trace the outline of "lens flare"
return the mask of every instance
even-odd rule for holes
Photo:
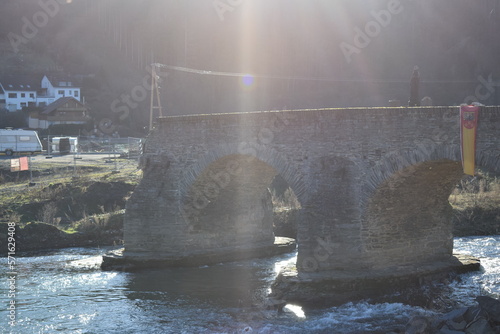
[[[245,86],[249,87],[252,86],[255,80],[254,76],[250,74],[246,74],[242,77],[242,81],[244,85]]]

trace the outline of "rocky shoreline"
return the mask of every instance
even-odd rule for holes
[[[476,298],[477,305],[469,307],[465,307],[456,309],[443,315],[431,318],[427,317],[419,316],[410,319],[404,331],[396,331],[388,332],[388,334],[394,333],[417,334],[459,334],[463,333],[472,334],[495,334],[500,333],[500,301],[496,299],[486,296],[480,296]]]
[[[96,229],[95,231],[83,233],[84,232],[67,233],[52,225],[41,223],[28,223],[22,227],[16,226],[15,237],[16,253],[20,254],[27,253],[39,252],[52,249],[58,249],[74,247],[99,247],[120,245],[123,243],[122,238],[122,229]],[[7,251],[8,229],[8,223],[0,223],[0,248]],[[6,256],[6,252],[2,252],[1,256]]]

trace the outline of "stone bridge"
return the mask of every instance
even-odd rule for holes
[[[126,258],[182,264],[184,259],[197,258],[207,263],[233,259],[231,255],[248,253],[273,244],[272,203],[268,188],[278,174],[287,182],[300,203],[297,237],[298,252],[297,267],[300,277],[334,276],[340,273],[382,272],[451,260],[453,244],[449,195],[463,176],[460,160],[459,107],[396,108],[359,108],[279,111],[170,117],[161,118],[145,142],[141,164],[144,175],[127,205],[124,234]],[[479,116],[476,163],[483,170],[500,172],[500,107],[482,107]]]

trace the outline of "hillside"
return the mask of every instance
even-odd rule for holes
[[[166,115],[294,108],[361,106],[384,106],[392,99],[406,103],[409,94],[408,81],[414,65],[419,65],[422,78],[421,96],[430,96],[436,105],[458,105],[468,96],[477,94],[477,88],[487,80],[498,81],[500,41],[495,37],[500,23],[497,1],[451,0],[396,1],[362,0],[335,2],[328,0],[303,1],[299,0],[255,0],[229,3],[225,0],[73,0],[61,5],[55,0],[44,2],[53,6],[48,9],[31,0],[8,0],[0,3],[3,18],[0,24],[0,73],[37,73],[62,70],[83,77],[83,93],[96,121],[106,117],[133,131],[142,131],[149,119],[149,85],[151,77],[148,66],[153,62],[210,71],[252,73],[251,81],[243,82],[239,76],[169,70],[162,77],[160,92]],[[500,94],[497,89],[494,93],[477,97],[485,104],[500,104]],[[41,26],[19,41],[29,31],[27,22]]]

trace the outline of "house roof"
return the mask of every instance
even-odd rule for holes
[[[78,79],[69,75],[60,73],[51,73],[45,75],[49,80],[53,86],[54,87],[73,87],[77,88],[80,87],[80,83]]]
[[[81,109],[88,109],[88,107],[86,106],[81,102],[72,97],[63,97],[46,106],[42,112],[42,114],[49,114],[69,102],[73,100],[83,108]]]
[[[2,84],[4,91],[36,91],[40,88],[40,82],[31,76],[25,75],[6,75],[0,78],[0,83]]]

